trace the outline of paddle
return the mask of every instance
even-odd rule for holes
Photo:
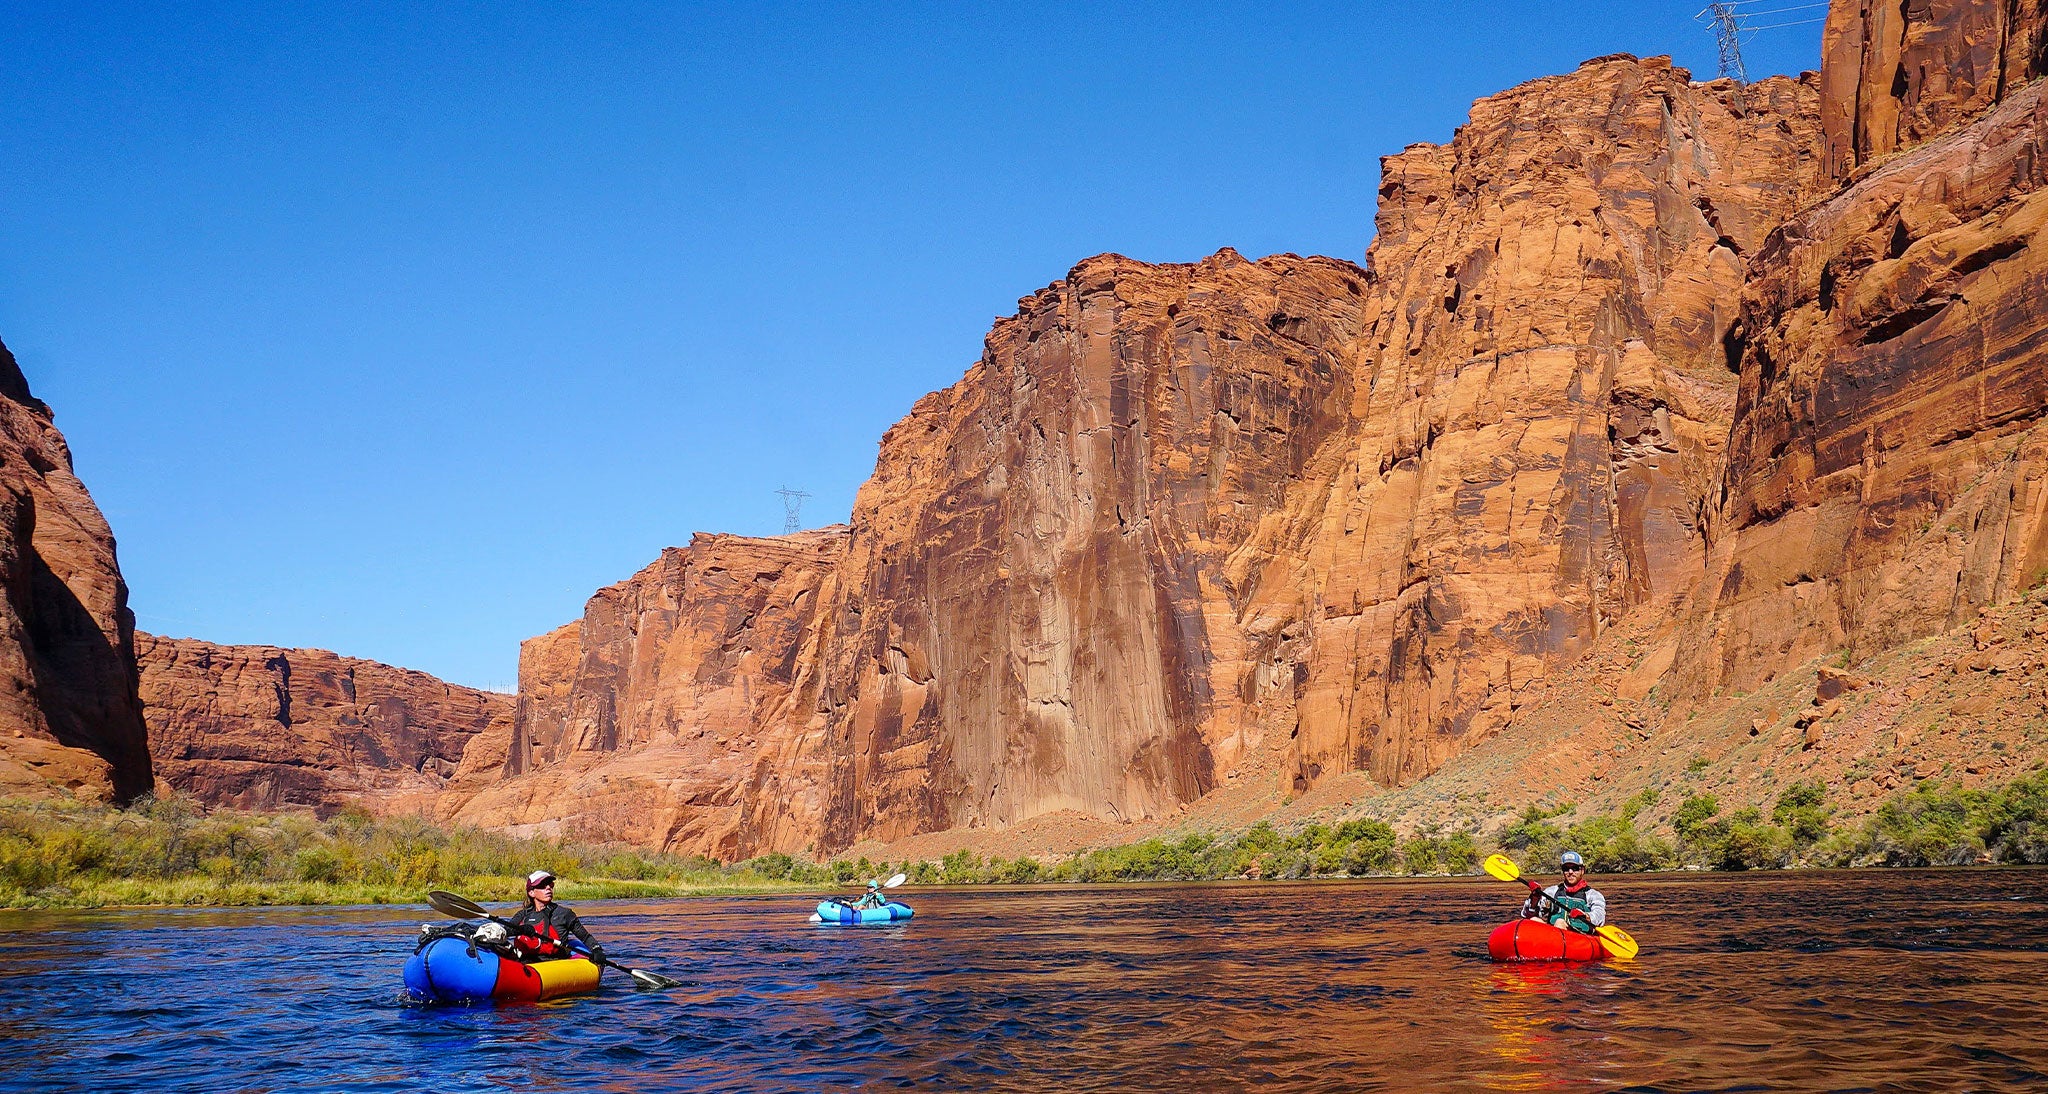
[[[436,910],[456,918],[482,918],[514,930],[512,922],[493,915],[485,908],[459,895],[434,889],[428,893],[428,903]],[[665,989],[683,986],[682,982],[653,972],[628,967],[606,958],[596,962],[626,973],[637,983],[649,988]]]
[[[907,879],[907,875],[903,873],[897,873],[881,883],[879,887],[883,889],[891,889],[902,885]],[[852,882],[847,885],[852,888],[864,888],[865,882]]]
[[[1543,888],[1537,883],[1524,878],[1517,865],[1503,854],[1493,854],[1483,861],[1482,868],[1488,874],[1504,881],[1519,881],[1527,885],[1532,892],[1541,893]],[[1639,945],[1626,931],[1611,925],[1602,925],[1595,928],[1595,932],[1616,956],[1632,960],[1639,952]],[[1555,901],[1545,893],[1544,898],[1555,906]]]

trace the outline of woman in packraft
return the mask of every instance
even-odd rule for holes
[[[856,909],[865,909],[880,908],[886,905],[888,899],[887,894],[883,892],[882,883],[877,879],[868,879],[865,893],[850,905]]]
[[[604,962],[604,951],[571,909],[554,901],[555,876],[545,870],[536,870],[527,877],[525,904],[511,919],[515,956],[522,961],[547,960],[572,956],[576,954],[569,942],[571,935],[582,942],[590,959],[601,966]]]

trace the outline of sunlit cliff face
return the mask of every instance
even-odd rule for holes
[[[2048,576],[2048,352],[2042,346],[2048,267],[2037,244],[2048,216],[2043,178],[2048,139],[2040,75],[2043,13],[2012,24],[2005,5],[1939,5],[1907,21],[1895,6],[1843,3],[1831,10],[1825,43],[1828,159],[1845,185],[1777,228],[1753,263],[1743,298],[1742,389],[1712,528],[1715,549],[1678,680],[1696,696],[1724,686],[1753,687],[1787,665],[1839,648],[1861,656],[1973,621],[1981,607],[2009,601]]]
[[[108,525],[73,470],[70,452],[47,406],[33,396],[12,354],[0,344],[0,796],[69,793],[124,802],[151,790],[153,778],[137,690],[133,622]]]
[[[1696,85],[1663,60],[1606,59],[1482,100],[1449,146],[1418,145],[1385,161],[1367,338],[1342,459],[1320,498],[1321,521],[1306,540],[1307,631],[1299,644],[1294,786],[1304,790],[1329,773],[1364,768],[1385,784],[1415,779],[1507,723],[1529,686],[1630,609],[1666,605],[1698,579],[1702,547],[1697,523],[1722,451],[1735,383],[1724,348],[1746,264],[1770,228],[1813,192],[1817,100],[1810,85],[1777,78],[1738,92],[1729,84]]]
[[[1166,816],[1212,790],[1249,755],[1276,755],[1284,791],[1307,789],[1332,772],[1365,769],[1386,782],[1414,778],[1503,724],[1521,686],[1583,647],[1613,615],[1681,593],[1701,566],[1697,523],[1733,395],[1723,347],[1746,255],[1813,177],[1811,87],[1775,80],[1737,102],[1730,87],[1697,88],[1663,62],[1614,59],[1483,101],[1452,146],[1415,148],[1389,162],[1373,273],[1330,259],[1215,257],[1190,267],[1093,258],[996,326],[978,366],[892,428],[840,545],[796,587],[765,541],[719,540],[751,561],[712,564],[708,539],[596,599],[576,634],[537,640],[509,774],[555,780],[606,767],[612,782],[529,796],[503,820],[592,818],[587,802],[653,793],[651,837],[724,853],[824,847],[961,826],[1003,825],[1063,809],[1121,821]],[[695,721],[675,712],[744,678],[751,700]],[[706,676],[704,650],[746,651],[758,668]],[[494,816],[481,798],[461,815]]]
[[[1369,263],[1220,253],[1190,266],[1090,258],[996,324],[976,365],[889,430],[849,526],[772,539],[703,535],[592,598],[582,619],[525,644],[516,716],[475,735],[438,806],[443,817],[530,832],[614,838],[731,858],[772,850],[830,853],[859,841],[1073,814],[1112,822],[1164,818],[1236,791],[1252,812],[1355,771],[1402,785],[1512,727],[1530,692],[1626,622],[1658,652],[1630,668],[1679,709],[1838,648],[1867,653],[1954,625],[2048,577],[2048,455],[2035,431],[2048,401],[2041,343],[2039,59],[2042,17],[1984,3],[1911,10],[1857,0],[1831,12],[1820,78],[1698,83],[1663,59],[1608,58],[1480,100],[1454,139],[1386,158]]]

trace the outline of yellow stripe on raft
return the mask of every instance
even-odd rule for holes
[[[538,999],[547,999],[562,995],[591,990],[597,986],[601,973],[601,967],[582,957],[532,963],[530,967],[540,979],[541,987]]]

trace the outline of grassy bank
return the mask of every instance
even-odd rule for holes
[[[0,802],[0,907],[419,903],[428,888],[448,889],[482,900],[516,900],[526,872],[541,866],[561,876],[563,900],[823,889],[900,870],[924,885],[1458,874],[1472,872],[1483,855],[1498,850],[1540,869],[1566,848],[1579,850],[1599,874],[1695,867],[1722,870],[2048,862],[2048,770],[2000,786],[1974,789],[1932,780],[1898,794],[1858,824],[1838,824],[1821,783],[1789,787],[1769,810],[1723,811],[1712,795],[1688,795],[1650,824],[1659,796],[1646,790],[1615,813],[1575,818],[1573,807],[1531,808],[1500,832],[1482,835],[1468,828],[1419,832],[1403,838],[1384,822],[1363,818],[1283,832],[1263,822],[1235,835],[1195,833],[1094,850],[1049,865],[1030,857],[987,859],[965,850],[936,861],[892,863],[842,859],[820,864],[777,853],[733,864],[612,847],[527,839],[349,811],[321,821],[309,815],[206,811],[184,800],[148,801],[126,810],[68,802]]]
[[[1768,814],[1752,807],[1725,813],[1711,794],[1687,795],[1655,825],[1644,820],[1659,803],[1658,793],[1646,790],[1614,813],[1572,819],[1575,807],[1531,808],[1503,830],[1483,835],[1469,828],[1425,831],[1403,838],[1377,819],[1352,819],[1336,825],[1312,824],[1286,834],[1263,822],[1235,835],[1196,833],[1089,851],[1049,866],[1029,858],[984,860],[966,851],[910,868],[914,880],[960,884],[1047,881],[1209,880],[1248,877],[1288,879],[1471,873],[1486,854],[1502,851],[1527,866],[1546,867],[1565,849],[1579,850],[1599,874],[1681,869],[1745,870],[1802,867],[1930,866],[1983,863],[2048,864],[2048,771],[2039,771],[1997,788],[1965,789],[1958,784],[1930,780],[1895,795],[1861,823],[1838,824],[1825,787],[1816,782],[1796,784],[1781,795]]]
[[[547,840],[530,840],[470,829],[438,827],[414,818],[379,818],[353,809],[324,820],[302,813],[265,814],[203,809],[184,799],[148,800],[126,810],[71,802],[0,801],[0,907],[83,907],[137,905],[251,906],[256,905],[419,903],[429,888],[444,888],[481,900],[516,900],[522,893],[522,878],[535,867],[559,873],[563,900],[759,891],[798,887],[830,876],[816,867],[767,874],[746,866],[724,866],[709,860]]]

